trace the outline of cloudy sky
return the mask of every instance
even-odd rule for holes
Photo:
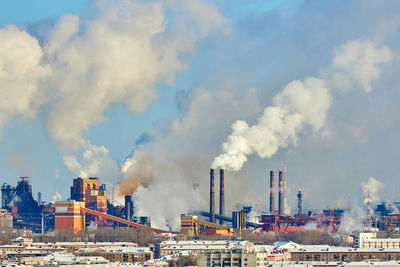
[[[19,176],[30,176],[35,194],[41,190],[44,200],[51,201],[57,191],[63,200],[68,198],[72,179],[78,176],[98,176],[110,189],[115,186],[116,192],[129,193],[134,191],[135,207],[139,215],[151,215],[156,226],[176,226],[179,213],[207,208],[208,175],[210,166],[226,168],[226,202],[228,211],[243,203],[265,207],[269,170],[278,171],[285,161],[287,171],[288,206],[294,209],[297,188],[304,190],[304,203],[308,208],[343,207],[362,198],[361,183],[373,177],[382,182],[380,198],[400,200],[396,189],[400,186],[397,167],[399,158],[400,106],[399,50],[400,44],[400,3],[396,1],[305,1],[301,0],[241,1],[117,1],[43,1],[15,0],[0,2],[0,182],[16,184]]]

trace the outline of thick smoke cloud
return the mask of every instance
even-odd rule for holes
[[[371,176],[367,182],[363,182],[361,183],[361,187],[364,197],[364,201],[367,205],[368,202],[376,202],[380,200],[379,192],[384,189],[385,185],[381,182],[373,177],[372,178]]]
[[[366,92],[371,92],[371,82],[380,77],[379,64],[391,60],[391,52],[387,47],[376,48],[370,41],[349,41],[335,50],[330,71],[323,71],[322,75],[326,79],[320,79],[312,77],[307,78],[303,81],[296,80],[288,84],[281,93],[274,97],[273,105],[265,109],[257,124],[250,126],[244,121],[239,120],[232,124],[232,132],[222,146],[223,153],[216,157],[211,168],[223,168],[236,171],[240,170],[250,154],[256,153],[262,158],[269,158],[277,152],[279,148],[286,147],[290,144],[296,144],[299,134],[310,128],[316,132],[324,126],[327,114],[331,104],[332,97],[327,85],[332,80],[332,85],[345,90],[361,85]]]
[[[384,189],[385,185],[381,182],[373,177],[370,177],[367,182],[361,182],[360,187],[362,191],[364,197],[363,202],[364,205],[359,205],[357,202],[353,203],[349,209],[344,212],[343,217],[341,221],[339,231],[350,234],[356,231],[361,231],[365,229],[367,225],[366,225],[368,214],[373,215],[373,210],[370,205],[366,210],[365,204],[376,202],[380,200],[379,192]]]
[[[216,151],[209,146],[217,146],[217,142],[225,132],[217,131],[225,126],[227,131],[229,123],[239,117],[247,118],[256,114],[261,110],[254,89],[248,91],[247,96],[241,101],[226,91],[213,93],[201,89],[196,91],[189,100],[182,121],[174,120],[151,132],[151,141],[138,147],[131,156],[121,166],[123,179],[119,188],[121,195],[134,193],[135,207],[136,214],[151,216],[154,223],[157,227],[170,227],[175,230],[179,225],[179,219],[175,215],[194,210],[205,209],[207,196],[205,174],[194,170],[208,170],[210,151]],[[282,91],[273,98],[273,105],[265,109],[263,115],[255,126],[250,126],[243,120],[236,121],[233,125],[233,133],[228,137],[228,142],[224,144],[225,154],[214,161],[213,168],[222,166],[227,169],[240,170],[248,155],[256,153],[262,157],[271,157],[281,148],[297,142],[300,133],[307,128],[316,131],[321,131],[325,125],[327,114],[331,105],[332,97],[327,85],[328,79],[309,77],[301,81],[296,80],[288,84]],[[246,180],[241,172],[238,176],[229,171],[229,186],[234,187],[240,187],[237,193],[241,192]],[[235,188],[229,188],[229,192],[234,195]],[[333,61],[339,55],[335,53]],[[230,199],[230,208],[234,207]],[[247,112],[243,107],[250,108]],[[375,49],[380,52],[380,47]],[[255,203],[253,198],[250,203]],[[241,200],[246,202],[245,197]],[[199,183],[204,185],[199,187]]]
[[[46,96],[42,94],[39,88],[46,80],[51,72],[50,67],[46,64],[42,63],[43,52],[37,40],[26,32],[18,29],[17,27],[10,25],[5,28],[0,30],[0,87],[1,91],[0,106],[0,129],[2,129],[10,117],[15,116],[19,116],[32,117],[36,115],[41,104],[46,101]]]
[[[261,111],[256,90],[251,88],[245,92],[230,92],[215,90],[211,91],[203,88],[195,88],[191,94],[184,97],[185,116],[181,119],[175,119],[164,122],[149,133],[152,141],[140,145],[122,165],[122,180],[119,187],[121,195],[133,193],[135,212],[138,216],[151,216],[153,225],[157,227],[178,229],[180,224],[179,214],[185,213],[195,210],[204,210],[207,205],[206,201],[209,163],[210,159],[210,150],[215,153],[218,147],[217,140],[223,138],[229,128],[229,123],[239,116],[251,116]],[[225,187],[230,193],[226,196],[227,210],[232,209],[238,199],[233,196],[243,191],[241,180],[243,176],[226,173],[226,177],[229,181]]]
[[[118,175],[118,165],[108,157],[109,150],[103,146],[93,144],[83,136],[91,127],[104,121],[104,113],[108,108],[123,104],[133,115],[142,112],[158,97],[155,87],[159,83],[173,84],[177,73],[185,71],[198,43],[212,33],[218,31],[227,31],[227,21],[213,5],[199,0],[180,3],[176,6],[176,1],[125,1],[97,1],[87,8],[92,12],[82,16],[68,15],[61,17],[47,36],[42,48],[36,38],[14,26],[10,26],[0,31],[0,85],[3,95],[0,105],[0,129],[9,117],[17,115],[34,116],[42,105],[47,132],[62,150],[64,163],[73,174],[86,177],[102,175],[113,181]],[[84,151],[80,157],[76,155],[76,151]]]
[[[222,145],[224,153],[217,157],[212,164],[212,168],[216,168],[220,167],[237,171],[241,169],[243,165],[247,160],[247,155],[256,153],[263,158],[268,158],[275,154],[280,147],[285,147],[292,143],[296,143],[298,133],[306,126],[311,126],[315,130],[319,130],[324,125],[326,118],[326,113],[330,107],[331,97],[324,83],[324,81],[316,78],[311,77],[301,81],[296,80],[288,84],[281,93],[276,96],[273,101],[273,106],[267,107],[256,125],[250,127],[245,121],[236,121],[232,126],[233,133],[228,137],[228,141]]]

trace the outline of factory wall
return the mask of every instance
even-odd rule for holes
[[[73,185],[71,188],[71,199],[77,201],[85,203],[85,207],[94,210],[105,213],[107,213],[107,194],[105,185],[99,185],[99,177],[81,178],[79,177],[73,180]],[[97,224],[100,226],[106,225],[108,221],[103,218],[97,218],[93,215],[89,214],[86,217],[86,223],[88,224],[92,221],[97,220]]]
[[[55,203],[55,230],[72,229],[74,234],[75,234],[85,229],[85,215],[81,213],[80,207],[85,207],[85,202],[80,202],[73,200],[67,201],[61,201]]]

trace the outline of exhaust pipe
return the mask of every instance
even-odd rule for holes
[[[210,169],[210,222],[215,223],[215,195],[214,178],[214,169]]]
[[[220,215],[223,216],[225,215],[225,206],[224,189],[224,169],[220,169],[220,203],[220,208],[219,206],[220,211]],[[221,219],[220,222],[221,226],[223,223],[223,222]]]
[[[269,210],[271,214],[275,211],[274,194],[274,171],[270,171],[270,205]]]

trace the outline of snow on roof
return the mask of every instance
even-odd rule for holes
[[[194,242],[186,243],[187,242],[181,243],[182,242],[176,243],[172,243],[161,247],[161,250],[220,250],[237,248],[242,247],[246,247],[254,244],[248,241],[222,241],[224,242],[212,243],[208,242],[204,242],[192,243]]]
[[[54,245],[63,246],[85,246],[83,245],[90,246],[135,246],[139,245],[137,243],[129,242],[47,242],[49,243],[41,242],[32,243],[32,246],[43,246],[45,245],[50,246]]]
[[[151,252],[151,249],[148,247],[94,247],[92,248],[81,248],[75,251],[76,252],[95,252],[99,251],[104,252],[114,252],[133,253],[147,253]]]
[[[276,242],[272,244],[274,247],[274,249],[284,249],[282,248],[290,249],[301,248],[302,246],[302,245],[295,243],[291,241],[282,241],[280,242]]]
[[[354,262],[344,263],[338,266],[349,267],[354,266],[352,267],[359,266],[400,266],[400,262],[394,261],[381,261],[377,262],[369,261],[364,261],[360,262]]]
[[[30,238],[26,238],[21,236],[19,237],[18,237],[12,240],[12,242],[23,242],[28,241],[26,242],[31,242],[34,240]]]
[[[347,252],[353,252],[357,253],[362,252],[383,252],[383,253],[387,252],[391,252],[400,253],[400,248],[362,248],[344,247],[326,246],[328,247],[320,246],[313,246],[309,245],[311,246],[304,246],[300,248],[296,249],[294,249],[290,252],[334,252],[338,253]]]
[[[274,250],[274,246],[270,245],[254,245],[254,247],[255,251],[260,252],[266,252]]]
[[[76,256],[73,254],[64,252],[60,253],[56,252],[58,253],[53,253],[43,257],[45,263],[55,263],[63,265],[70,264],[82,263],[87,264],[103,264],[108,263],[110,262],[102,257],[96,257],[86,256],[82,257]]]

